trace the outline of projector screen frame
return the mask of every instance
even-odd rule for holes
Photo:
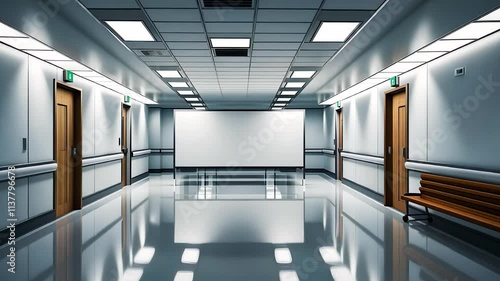
[[[288,109],[291,110],[303,111],[303,130],[302,134],[303,139],[302,146],[302,166],[221,166],[177,166],[176,163],[177,150],[176,149],[176,111],[188,111],[191,109],[174,109],[173,116],[173,165],[174,171],[177,169],[225,169],[229,170],[234,169],[283,169],[301,169],[305,170],[306,156],[306,131],[305,127],[306,121],[306,114],[305,109]],[[207,112],[272,112],[274,111],[268,110],[211,110]],[[175,178],[175,171],[174,173],[174,180]]]

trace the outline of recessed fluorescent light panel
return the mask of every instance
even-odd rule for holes
[[[282,91],[280,95],[283,96],[295,96],[297,93],[297,91]]]
[[[167,82],[172,86],[170,87],[177,88],[189,88],[188,84],[184,82]]]
[[[2,23],[0,23],[0,37],[27,37],[26,35]]]
[[[201,103],[192,103],[191,105],[194,107],[201,107],[204,105]]]
[[[142,21],[105,21],[124,41],[156,41],[151,34]]]
[[[435,42],[421,50],[419,51],[422,52],[451,52],[472,42],[474,40],[440,40]]]
[[[184,250],[181,260],[182,263],[187,264],[194,264],[198,263],[199,258],[200,250],[195,248],[189,248]]]
[[[291,98],[278,98],[277,101],[280,102],[287,102],[291,100]]]
[[[276,107],[282,107],[286,106],[286,103],[277,103],[273,105]]]
[[[181,95],[194,95],[194,92],[192,91],[179,91],[177,92]]]
[[[211,38],[211,41],[212,47],[217,48],[249,48],[250,46],[250,39],[248,38]]]
[[[498,9],[492,12],[477,21],[500,21],[500,9]]]
[[[163,78],[182,78],[179,72],[174,70],[157,70],[157,73]]]
[[[43,44],[31,38],[17,38],[7,37],[5,38],[0,38],[0,41],[17,49],[24,50],[44,50],[48,51],[52,49]]]
[[[27,51],[27,53],[28,53],[43,60],[56,61],[71,61],[71,59],[63,55],[56,51]]]
[[[281,110],[284,108],[280,107],[273,107],[272,110]]]
[[[325,263],[329,264],[340,263],[341,261],[341,259],[339,255],[334,247],[320,247],[319,250],[321,256],[325,262]]]
[[[278,248],[276,249],[275,250],[275,259],[278,264],[288,264],[292,263],[292,258],[290,250],[287,248]]]
[[[423,63],[405,63],[399,62],[382,71],[383,72],[399,72],[403,73],[408,71],[412,69],[417,67]]]
[[[402,60],[401,62],[405,63],[406,62],[428,62],[442,56],[446,54],[446,52],[417,52]]]
[[[312,41],[313,42],[345,42],[354,31],[360,24],[360,22],[322,22],[317,32]]]
[[[195,107],[195,110],[205,111],[207,109],[204,107]]]
[[[291,78],[310,78],[317,72],[315,71],[294,71],[292,74]]]
[[[285,87],[288,88],[300,88],[304,86],[306,84],[303,82],[288,82]]]
[[[196,102],[200,100],[197,98],[186,98],[186,101],[191,102]]]
[[[447,36],[442,39],[445,40],[450,40],[471,39],[479,39],[500,29],[500,22],[475,22],[467,25]]]

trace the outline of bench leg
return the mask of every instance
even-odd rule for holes
[[[410,221],[418,221],[427,220],[428,222],[432,222],[433,220],[432,216],[431,216],[427,207],[425,207],[425,213],[423,214],[410,214],[409,211],[409,201],[406,201],[406,213],[403,217],[403,221],[407,223]],[[409,218],[410,216],[413,217],[417,217],[415,218],[410,220]],[[426,218],[419,218],[423,216],[426,216]]]

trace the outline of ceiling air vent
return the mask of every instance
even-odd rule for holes
[[[214,50],[215,56],[220,57],[247,57],[248,55],[248,49],[242,48],[233,49],[227,48],[215,48]]]
[[[204,6],[207,8],[252,8],[252,0],[204,0]]]
[[[162,56],[169,56],[169,55],[168,51],[164,50],[141,50],[141,53],[145,56],[149,57]]]

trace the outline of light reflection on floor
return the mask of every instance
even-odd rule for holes
[[[264,281],[329,280],[343,281],[434,280],[500,280],[500,258],[486,253],[424,225],[408,225],[403,223],[399,214],[352,190],[324,176],[308,174],[307,179],[304,220],[304,243],[296,244],[240,243],[174,244],[174,202],[173,181],[171,175],[153,176],[149,179],[113,195],[17,241],[17,271],[15,275],[7,273],[7,247],[0,248],[1,260],[0,280],[36,281],[41,280],[118,280],[233,281],[260,280]]]

